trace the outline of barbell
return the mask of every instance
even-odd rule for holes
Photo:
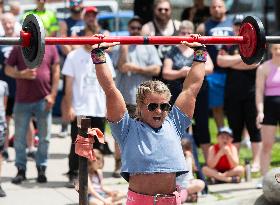
[[[242,60],[248,65],[260,62],[264,54],[266,46],[266,43],[280,43],[280,36],[265,36],[265,32],[264,27],[260,19],[254,16],[247,16],[243,21],[240,28],[240,36],[201,36],[196,39],[189,36],[115,36],[111,36],[102,38],[94,37],[45,37],[45,32],[43,24],[38,16],[33,14],[29,14],[25,18],[22,25],[22,30],[19,37],[4,37],[0,38],[0,45],[17,45],[21,46],[23,58],[27,66],[33,68],[41,64],[44,56],[45,49],[45,45],[83,45],[88,44],[92,45],[104,42],[110,43],[113,42],[118,42],[121,44],[140,44],[163,45],[174,45],[179,44],[183,41],[194,42],[194,41],[209,45],[220,44],[238,44]]]

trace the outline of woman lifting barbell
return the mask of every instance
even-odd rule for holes
[[[204,46],[196,42],[193,43],[183,42],[181,43],[194,49],[194,62],[188,74],[185,79],[183,89],[172,109],[169,103],[171,93],[165,84],[159,81],[147,81],[142,83],[138,88],[136,99],[137,105],[136,111],[137,119],[130,118],[127,111],[123,97],[115,85],[112,77],[106,64],[106,60],[104,51],[105,47],[117,45],[114,43],[102,43],[103,47],[99,47],[92,50],[92,59],[95,66],[98,80],[106,95],[107,118],[110,123],[113,136],[118,143],[121,150],[122,164],[121,174],[125,180],[129,182],[129,187],[127,199],[127,204],[131,205],[146,204],[169,205],[177,205],[181,204],[178,187],[176,189],[176,176],[183,174],[188,172],[181,146],[181,138],[186,129],[191,123],[191,119],[193,115],[197,93],[198,93],[203,81],[205,73],[205,62],[207,58],[207,52]],[[199,35],[192,35],[195,40]]]

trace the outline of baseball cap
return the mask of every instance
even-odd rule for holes
[[[238,14],[234,16],[233,20],[233,24],[235,25],[239,24],[237,25],[241,24],[244,19],[244,15],[240,14]]]
[[[233,137],[233,133],[231,129],[228,127],[223,127],[218,130],[218,135],[222,133],[225,133],[231,136],[232,137]]]
[[[78,6],[83,3],[83,0],[70,0],[69,2],[69,6],[72,7]]]
[[[84,10],[84,14],[91,12],[96,13],[98,13],[98,9],[94,6],[88,6],[90,7],[85,7]]]

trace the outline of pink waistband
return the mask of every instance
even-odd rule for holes
[[[181,201],[179,193],[176,191],[171,194],[166,195],[164,194],[158,194],[153,196],[141,194],[128,190],[127,199],[126,205],[181,205]]]

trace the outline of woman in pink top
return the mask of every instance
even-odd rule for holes
[[[274,144],[277,127],[277,125],[280,121],[280,44],[271,45],[270,50],[272,54],[272,58],[260,65],[257,71],[256,82],[256,104],[258,113],[256,121],[258,127],[261,128],[261,133],[263,142],[263,146],[261,156],[261,173],[263,177],[266,174],[269,168],[271,157],[271,152],[273,144]],[[262,183],[261,181],[257,184],[257,188],[262,188]]]

